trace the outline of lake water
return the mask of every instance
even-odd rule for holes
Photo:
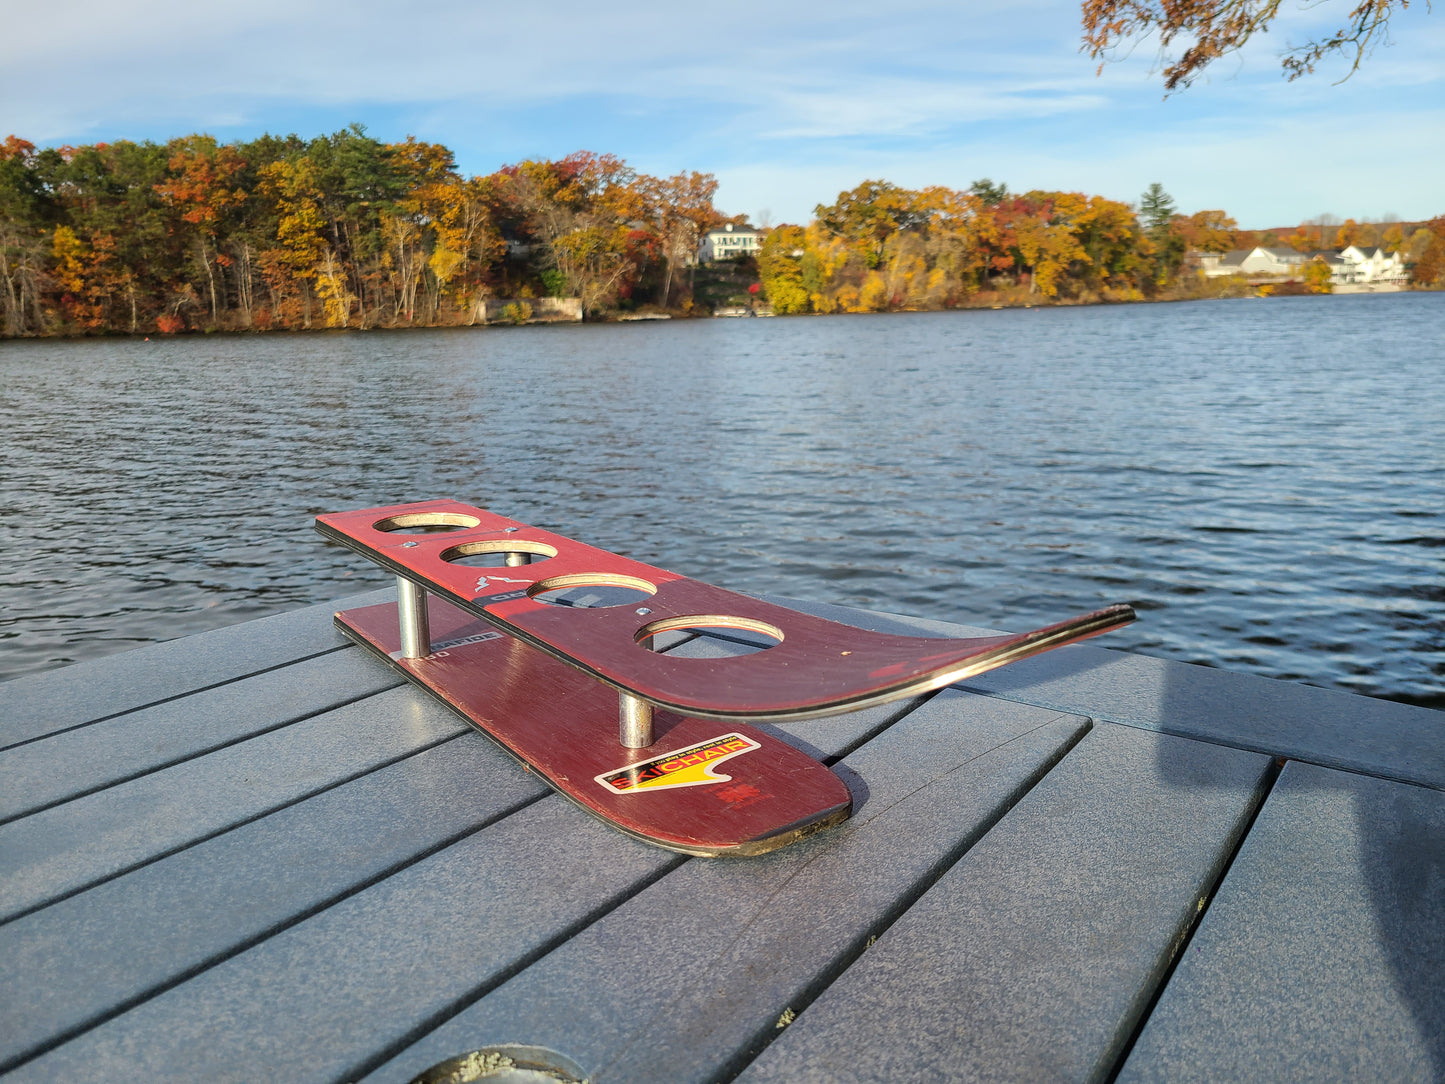
[[[316,512],[450,496],[719,585],[1017,630],[1117,601],[1133,602],[1141,620],[1100,644],[1445,708],[1445,293],[948,313],[520,328],[0,344],[4,445],[0,490],[0,678],[19,675],[386,584],[380,573],[312,532]]]

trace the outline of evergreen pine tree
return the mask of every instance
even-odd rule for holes
[[[1141,197],[1140,212],[1148,233],[1156,240],[1160,239],[1169,226],[1176,211],[1175,203],[1158,182],[1153,182]]]

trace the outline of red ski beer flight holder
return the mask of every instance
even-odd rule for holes
[[[680,576],[456,501],[440,500],[318,516],[317,530],[398,575],[399,603],[338,612],[336,626],[462,714],[564,795],[620,829],[669,849],[697,855],[757,854],[844,820],[852,810],[849,791],[828,768],[751,722],[790,720],[841,713],[937,689],[1015,660],[1119,627],[1134,619],[1132,608],[1120,604],[1024,634],[962,639],[893,636],[842,625]],[[770,647],[737,658],[695,658],[653,650],[660,636],[691,630],[723,630]],[[580,589],[593,591],[604,605],[566,604]]]

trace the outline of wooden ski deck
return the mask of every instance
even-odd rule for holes
[[[0,686],[0,1059],[7,1080],[408,1081],[444,1060],[488,1047],[601,1081],[1211,1080],[1442,1080],[1445,1065],[1445,713],[1085,646],[1065,648],[909,702],[777,727],[792,743],[833,764],[854,794],[853,819],[783,850],[753,858],[697,859],[657,849],[596,822],[332,628],[333,611],[386,600],[382,591],[9,682]],[[969,636],[984,630],[778,600],[824,616],[894,633]],[[674,650],[726,653],[729,643],[700,637]]]

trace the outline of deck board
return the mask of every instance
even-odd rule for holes
[[[547,788],[479,734],[468,732],[183,850],[0,927],[0,989],[27,993],[0,1000],[0,1067],[10,1063],[216,962],[549,792]]]
[[[1245,1079],[1279,1081],[1357,1080],[1433,1081],[1445,1075],[1445,793],[1296,763],[1287,766],[1118,1079],[1129,1082]]]
[[[397,688],[191,760],[41,811],[0,826],[0,851],[9,874],[0,883],[0,919],[9,919],[375,769],[468,730],[465,723],[412,688]]]
[[[0,749],[206,689],[314,656],[351,647],[332,625],[332,615],[339,607],[375,604],[396,597],[392,587],[207,632],[0,683]]]
[[[324,654],[211,688],[185,698],[143,708],[0,752],[0,766],[7,782],[0,794],[0,822],[167,767],[403,684],[399,677],[357,650]]]
[[[14,1071],[15,1080],[43,1081],[70,1078],[152,1079],[184,1064],[195,1079],[224,1080],[347,1079],[384,1049],[544,952],[684,859],[607,828],[560,797],[548,796],[315,915]]]
[[[767,1048],[738,1079],[745,1081],[917,1080],[924,1065],[930,1080],[1089,1080],[1105,1078],[1125,1046],[1145,1005],[1262,795],[1270,764],[1266,757],[1105,724],[1094,728],[1075,749]]]
[[[0,969],[0,1063],[5,1081],[71,1079],[406,1081],[429,1065],[490,1043],[542,1043],[585,1066],[594,1081],[1013,1079],[1123,1079],[1350,1079],[1382,1068],[1392,1079],[1445,1079],[1445,1003],[1437,977],[1445,968],[1445,713],[1088,647],[1067,648],[925,698],[777,728],[783,739],[836,766],[859,800],[852,821],[757,859],[689,860],[624,837],[569,805],[442,705],[341,640],[329,622],[334,608],[385,601],[381,591],[2,684],[0,691]],[[988,629],[797,602],[798,608],[886,631],[968,636]],[[734,654],[737,645],[702,636],[675,648],[690,655]]]

